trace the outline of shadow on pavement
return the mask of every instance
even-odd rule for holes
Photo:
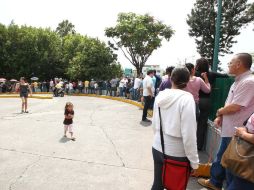
[[[61,143],[65,143],[69,141],[70,141],[70,139],[66,137],[60,137],[62,138],[58,141]]]
[[[140,125],[143,125],[141,126],[146,127],[151,126],[152,122],[148,122],[140,121]]]

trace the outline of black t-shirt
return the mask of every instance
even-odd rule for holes
[[[73,122],[73,120],[71,119],[66,119],[65,117],[63,124],[68,125],[72,124]],[[65,111],[64,115],[67,116],[70,114],[70,115],[74,115],[74,111],[70,111],[66,110]]]
[[[211,86],[212,87],[213,87],[216,79],[219,78],[226,78],[230,77],[226,74],[219,73],[210,71],[207,75],[208,75],[208,79]],[[200,90],[199,93],[199,97],[202,98],[208,98],[210,97],[210,93],[204,93],[204,92]],[[204,80],[203,77],[202,77],[200,72],[196,72],[195,75],[195,76],[200,77]]]
[[[28,84],[22,84],[24,85],[20,85],[20,93],[25,94],[27,94],[29,90],[29,88]]]

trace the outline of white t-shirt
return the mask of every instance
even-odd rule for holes
[[[50,81],[50,87],[53,87],[54,86],[54,82],[52,81]]]
[[[147,96],[151,95],[148,90],[148,87],[150,87],[152,91],[153,95],[154,93],[154,87],[152,78],[148,75],[144,78],[143,83],[143,96]]]
[[[126,87],[126,85],[128,81],[127,79],[122,79],[119,84],[120,89],[121,88]]]
[[[140,78],[135,78],[134,83],[134,89],[136,89],[140,88],[141,84],[141,82],[142,82]]]
[[[124,79],[122,79],[119,83],[119,87],[122,88],[124,87]]]
[[[124,79],[124,87],[127,87],[128,79]]]
[[[72,83],[68,83],[70,84],[68,85],[70,90],[74,89],[73,88],[73,84]]]

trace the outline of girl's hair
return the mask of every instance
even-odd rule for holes
[[[65,110],[70,106],[74,107],[72,106],[74,105],[70,102],[67,102],[65,106]]]
[[[172,72],[171,79],[174,84],[178,89],[182,89],[186,87],[188,82],[189,82],[190,77],[190,73],[186,67],[176,67]]]
[[[209,71],[209,64],[208,60],[202,57],[202,58],[196,60],[196,71],[200,73],[206,72],[207,74]]]
[[[167,67],[166,70],[166,74],[170,75],[170,77],[173,70],[175,67],[173,66],[169,66],[171,67]]]
[[[186,63],[185,65],[186,67],[189,71],[191,73],[194,68],[194,65],[191,63]]]

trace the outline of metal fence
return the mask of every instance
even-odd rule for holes
[[[224,106],[230,87],[234,81],[234,78],[217,78],[215,82],[215,84],[212,89],[211,98],[212,107],[211,108],[209,119],[213,121],[215,118],[217,109]]]
[[[216,156],[220,143],[220,135],[221,131],[219,129],[215,128],[213,122],[212,122],[215,118],[218,107],[219,108],[224,106],[230,87],[234,81],[234,78],[217,78],[215,84],[213,87],[211,95],[211,101],[212,105],[209,118],[211,120],[208,122],[208,126],[206,138],[206,144],[205,149],[209,156],[211,156],[211,159],[214,160]]]

